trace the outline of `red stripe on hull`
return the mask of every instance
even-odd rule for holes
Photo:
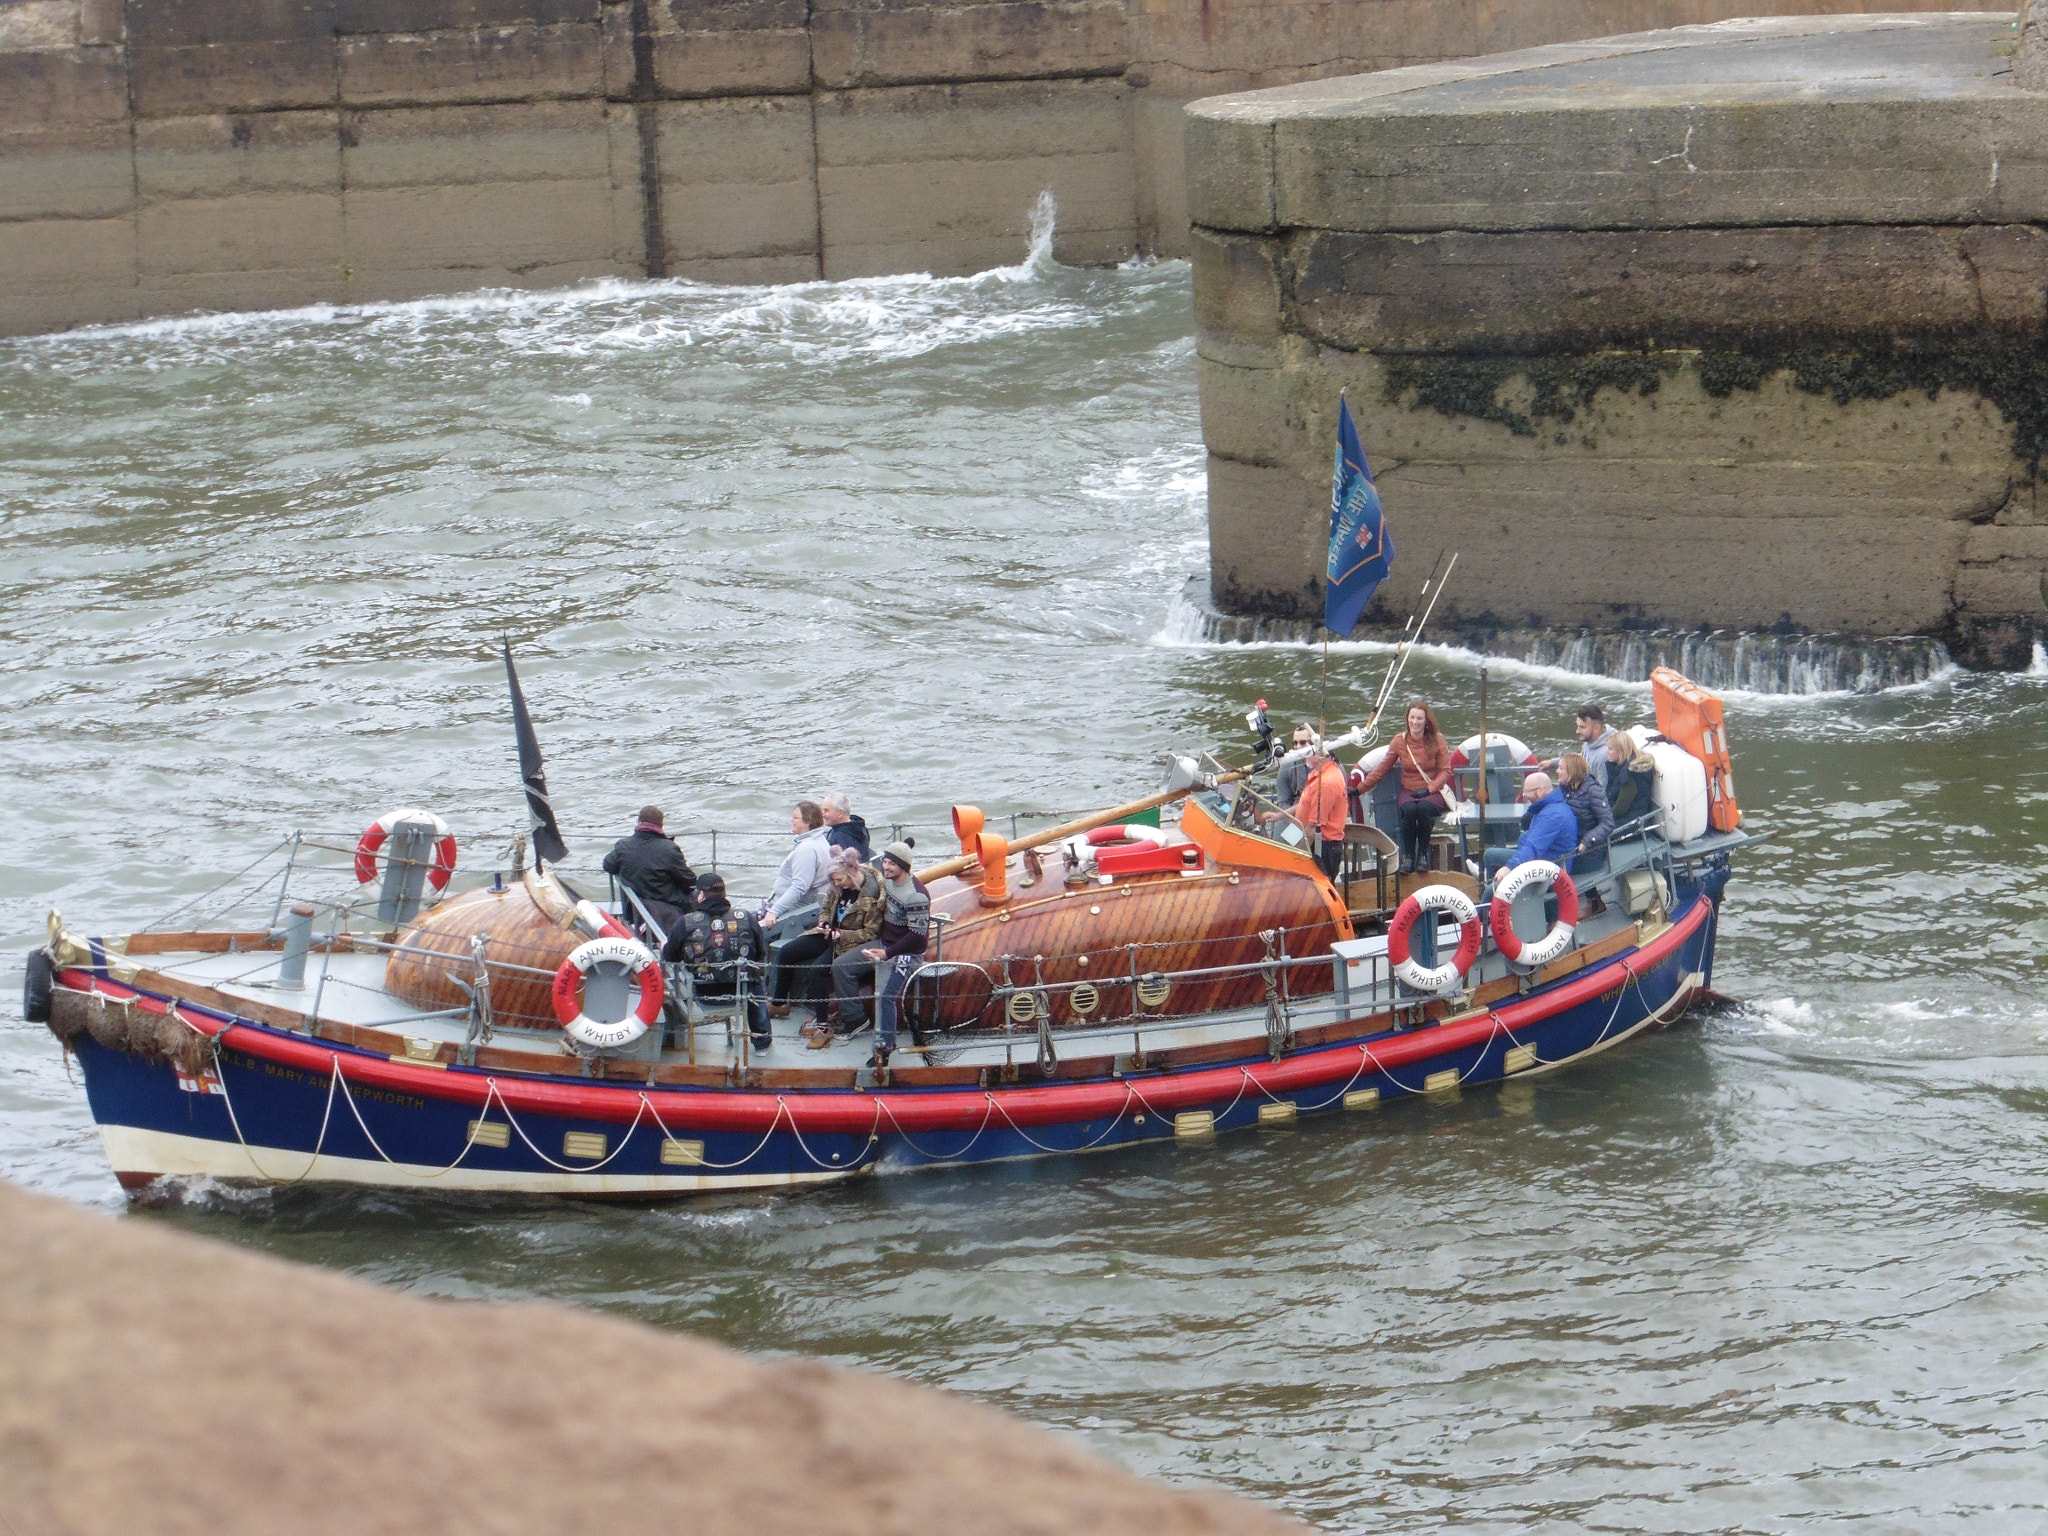
[[[485,1105],[493,1091],[515,1112],[624,1123],[643,1113],[642,1097],[672,1129],[700,1128],[764,1134],[786,1120],[799,1131],[847,1133],[975,1129],[994,1113],[1017,1127],[1073,1123],[1118,1115],[1135,1101],[1153,1114],[1211,1105],[1245,1086],[1274,1095],[1323,1086],[1367,1068],[1395,1068],[1481,1044],[1500,1031],[1529,1028],[1667,961],[1707,920],[1713,903],[1705,897],[1648,945],[1535,997],[1523,998],[1461,1024],[1420,1029],[1373,1045],[1325,1047],[1276,1062],[1071,1085],[896,1093],[849,1090],[790,1091],[589,1086],[455,1068],[422,1070],[372,1053],[342,1051],[290,1035],[240,1024],[219,1025],[213,1014],[183,1002],[179,1014],[234,1049],[325,1078],[338,1058],[348,1081],[464,1104]],[[166,1004],[124,985],[72,970],[59,974],[62,984],[137,998],[152,1011],[167,1012]]]

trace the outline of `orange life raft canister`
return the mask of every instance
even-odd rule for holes
[[[1659,666],[1651,675],[1658,732],[1702,762],[1707,772],[1710,827],[1720,831],[1735,831],[1742,821],[1733,786],[1732,767],[1720,699],[1671,668]]]

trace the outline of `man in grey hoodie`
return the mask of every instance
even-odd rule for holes
[[[854,1033],[866,1022],[859,995],[861,979],[873,974],[879,1004],[892,1001],[908,971],[896,963],[907,960],[912,966],[924,956],[930,930],[931,908],[928,890],[912,873],[912,849],[907,842],[890,843],[878,861],[884,908],[876,943],[852,949],[833,962],[832,971],[837,1031],[842,1035]],[[885,1065],[895,1042],[895,1008],[878,1006],[878,1044],[875,1065]]]

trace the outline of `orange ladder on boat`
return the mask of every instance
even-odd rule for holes
[[[1733,784],[1732,765],[1720,699],[1670,667],[1656,667],[1651,676],[1658,731],[1704,764],[1707,774],[1710,828],[1720,831],[1735,831],[1742,822]]]

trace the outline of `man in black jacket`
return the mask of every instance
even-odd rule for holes
[[[662,810],[649,804],[641,809],[634,833],[620,840],[603,861],[603,869],[633,890],[666,934],[673,933],[685,912],[691,908],[697,881],[678,844],[665,833]]]

